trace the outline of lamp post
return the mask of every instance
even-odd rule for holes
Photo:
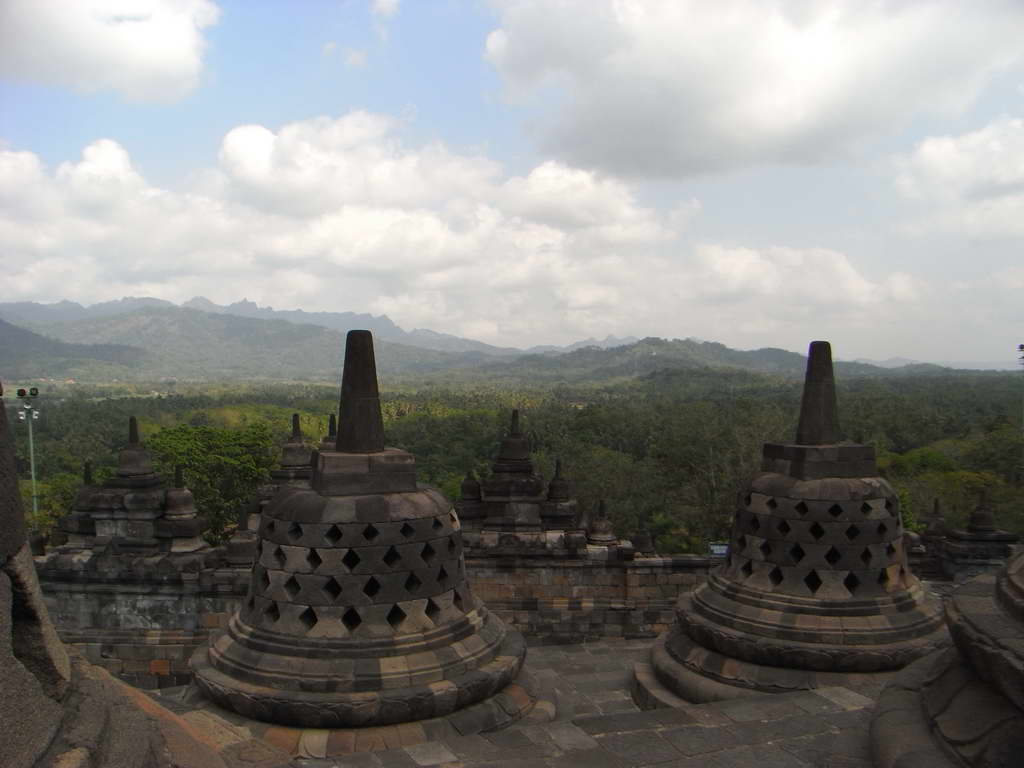
[[[1024,440],[1022,440],[1022,447],[1021,464],[1019,474],[1020,484],[1024,487]],[[1022,367],[1022,378],[1024,378],[1024,343],[1018,345],[1019,361]],[[1022,438],[1024,438],[1024,387],[1022,387],[1022,417],[1021,428]]]
[[[19,421],[27,421],[28,425],[30,460],[30,468],[32,488],[32,499],[33,519],[38,520],[38,499],[34,452],[33,421],[39,418],[39,411],[31,402],[40,394],[35,386],[27,390],[23,388],[17,390],[17,395],[23,402],[22,408],[18,413]]]

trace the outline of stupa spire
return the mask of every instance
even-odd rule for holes
[[[347,335],[340,403],[340,415],[336,447],[339,452],[352,453],[376,453],[384,450],[383,422],[380,403],[372,335],[369,330],[351,330]]]
[[[128,444],[132,446],[136,446],[140,443],[137,419],[135,416],[129,416],[129,429]]]
[[[291,442],[302,442],[303,438],[300,423],[300,415],[297,413],[292,413],[292,425]]]
[[[819,445],[839,443],[842,439],[839,422],[830,342],[824,341],[812,341],[810,345],[799,421],[795,443],[806,445]]]

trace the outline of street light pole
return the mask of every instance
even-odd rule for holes
[[[34,451],[34,444],[33,421],[39,417],[39,411],[31,404],[31,398],[38,397],[38,389],[33,387],[28,390],[22,389],[17,390],[18,397],[23,400],[22,410],[19,414],[19,419],[28,421],[28,428],[30,459],[30,469],[32,488],[32,502],[33,520],[38,520],[38,498]]]

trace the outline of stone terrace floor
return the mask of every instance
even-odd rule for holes
[[[217,731],[216,737],[226,748],[221,753],[231,766],[292,766],[296,768],[419,768],[432,765],[450,768],[624,768],[628,766],[655,766],[673,768],[871,768],[867,729],[877,690],[825,689],[813,692],[760,696],[683,708],[640,712],[630,699],[629,688],[634,662],[647,660],[651,640],[610,640],[575,645],[531,647],[526,664],[544,698],[555,702],[558,710],[550,722],[527,721],[497,732],[465,737],[452,733],[386,750],[323,759],[326,732],[306,731],[299,743],[299,751],[309,756],[282,762],[251,748],[253,743],[228,713],[204,705],[200,711],[184,703],[189,697],[169,691],[156,697],[203,731]],[[549,711],[535,713],[541,720],[550,718],[550,704],[542,703]],[[228,744],[235,732],[238,744]]]

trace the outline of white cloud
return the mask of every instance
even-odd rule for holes
[[[852,351],[852,340],[868,346],[857,354],[907,352],[906,348],[887,349],[896,328],[930,334],[948,297],[930,283],[904,271],[869,275],[848,255],[824,248],[755,248],[712,242],[690,244],[687,227],[701,209],[698,200],[682,200],[662,211],[641,204],[629,184],[553,161],[513,177],[487,156],[459,153],[439,143],[407,147],[400,139],[401,122],[386,115],[355,111],[338,118],[318,118],[271,129],[258,125],[239,126],[224,136],[218,166],[197,174],[191,189],[175,191],[155,187],[138,172],[124,148],[108,139],[87,146],[80,159],[48,170],[32,152],[0,151],[0,243],[7,267],[0,300],[103,300],[128,295],[153,295],[177,301],[199,294],[224,303],[245,297],[277,307],[385,312],[403,327],[428,327],[506,345],[563,342],[610,334],[697,336],[744,347],[768,345],[802,349],[811,329]],[[1016,301],[999,285],[978,288],[993,312]],[[977,333],[977,327],[967,324],[954,333]]]
[[[641,2],[625,0],[492,0],[500,15],[500,26],[487,39],[485,55],[505,80],[510,99],[547,105],[550,88],[562,93],[551,117],[538,123],[537,134],[543,148],[573,165],[639,177],[668,177],[764,163],[814,163],[853,151],[865,141],[903,126],[917,114],[957,114],[968,106],[992,76],[1020,61],[1024,36],[1024,3],[1006,0],[971,5],[958,0],[865,3],[858,0],[781,0],[771,3],[760,0],[648,0]]]
[[[366,66],[368,61],[368,56],[366,52],[362,50],[348,49],[345,55],[345,65],[350,68],[362,68]]]
[[[399,10],[400,0],[373,0],[371,10],[373,14],[380,17],[389,18],[395,16]]]
[[[957,136],[929,137],[922,141],[908,154],[896,159],[896,187],[912,204],[918,205],[918,213],[910,228],[918,232],[943,231],[978,238],[1024,236],[1024,119],[1001,118],[977,130]]]
[[[167,102],[177,100],[195,88],[199,80],[205,44],[202,30],[218,22],[219,8],[208,0],[76,0],[67,3],[56,0],[5,0],[0,5],[0,77],[64,86],[88,93],[112,89],[133,100]]]

